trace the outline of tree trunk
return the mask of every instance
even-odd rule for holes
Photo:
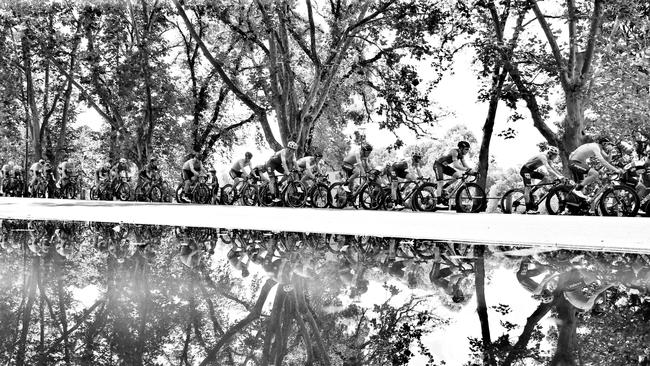
[[[31,313],[35,298],[37,282],[35,276],[39,266],[37,257],[32,259],[31,273],[29,279],[29,285],[28,300],[23,311],[21,334],[16,359],[16,365],[20,366],[24,365],[26,360],[27,338],[31,321]]]
[[[535,311],[527,318],[527,322],[523,330],[516,343],[510,351],[503,362],[502,366],[508,366],[512,365],[514,361],[518,360],[524,352],[534,329],[537,324],[551,309],[554,305],[555,301],[548,303],[541,303]]]
[[[41,129],[40,118],[40,114],[36,105],[35,97],[34,82],[32,74],[31,53],[31,42],[30,38],[32,36],[28,27],[25,31],[21,41],[22,43],[22,50],[23,64],[25,76],[26,92],[26,101],[29,111],[29,119],[32,136],[32,145],[33,157],[37,160],[42,158]]]
[[[558,296],[557,308],[559,322],[559,335],[557,343],[556,352],[550,363],[551,366],[573,366],[577,365],[575,358],[577,319],[577,313],[576,308],[571,305],[563,296]]]
[[[507,75],[505,68],[497,67],[494,72],[492,82],[492,88],[488,111],[488,113],[483,128],[483,135],[479,155],[479,164],[478,168],[479,176],[478,184],[486,190],[487,190],[486,184],[489,165],[489,149],[499,101],[501,95],[501,91]]]
[[[485,279],[484,256],[485,247],[479,245],[474,248],[474,254],[476,258],[475,273],[475,282],[477,298],[477,311],[480,321],[484,355],[483,356],[483,364],[485,365],[496,366],[495,362],[492,347],[487,307],[485,295]]]
[[[564,122],[564,127],[565,131],[562,140],[563,149],[568,153],[573,151],[584,142],[584,116],[583,93],[579,90],[575,91],[565,91],[565,97],[567,112]]]

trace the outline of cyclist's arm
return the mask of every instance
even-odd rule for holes
[[[417,176],[418,177],[422,177],[421,168],[421,164],[415,164],[415,169]]]
[[[200,170],[198,171],[195,169],[194,164],[191,163],[189,166],[190,167],[190,171],[195,175],[199,175],[200,174]],[[202,166],[201,167],[202,169]]]
[[[596,152],[595,150],[595,156],[600,162],[600,163],[608,169],[616,172],[620,171],[620,169],[612,165],[603,155],[601,150],[599,149],[598,148]]]
[[[290,171],[288,165],[288,163],[286,157],[286,152],[283,152],[280,154],[282,166],[285,172],[285,174],[288,174]]]
[[[556,178],[561,179],[565,178],[564,175],[554,168],[550,163],[547,158],[544,158],[542,161],[543,165],[548,172],[554,175],[555,175]]]
[[[458,153],[456,150],[452,150],[451,154],[452,156],[452,167],[458,170],[463,171],[467,170],[468,166],[465,160],[465,157],[459,158]]]

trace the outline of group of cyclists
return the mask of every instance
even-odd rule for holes
[[[611,159],[615,145],[608,137],[601,137],[597,141],[583,144],[569,154],[569,168],[575,181],[567,178],[553,164],[559,157],[559,148],[551,145],[547,150],[532,157],[525,162],[519,171],[524,183],[526,214],[537,214],[530,187],[536,182],[557,179],[573,186],[572,194],[581,199],[588,199],[583,190],[598,179],[599,173],[587,163],[594,157],[604,168],[623,175],[624,170],[613,165]],[[295,141],[289,141],[284,148],[274,153],[263,163],[255,165],[252,161],[253,154],[249,152],[232,164],[228,173],[234,185],[251,177],[259,182],[267,183],[274,202],[282,201],[277,189],[292,172],[300,173],[300,182],[306,186],[315,181],[317,175],[324,172],[323,152],[316,150],[297,160],[296,153],[298,146]],[[373,167],[369,158],[374,146],[365,141],[352,148],[342,161],[341,169],[344,174],[343,190],[349,193],[354,191],[360,177],[365,177],[373,169],[385,178],[395,205],[392,209],[404,209],[403,203],[396,200],[400,182],[422,179],[423,155],[419,147],[412,150],[409,158],[391,162],[379,167]],[[473,167],[466,161],[471,147],[467,141],[461,141],[434,161],[432,166],[435,177],[435,197],[441,197],[446,186],[465,175],[475,174]],[[44,180],[50,197],[52,192],[65,186],[70,177],[78,173],[80,165],[78,160],[72,159],[61,162],[57,169],[58,180],[55,180],[54,171],[48,161],[41,159],[30,166],[29,192],[34,196],[34,187],[40,179]],[[191,201],[191,189],[199,177],[206,176],[210,185],[219,185],[215,167],[206,170],[199,154],[191,153],[182,166],[182,201]],[[106,161],[94,172],[95,187],[102,187],[113,193],[120,179],[128,176],[132,166],[124,157],[115,162]],[[23,180],[23,173],[20,166],[8,161],[2,168],[2,192],[6,195]],[[140,181],[154,179],[159,173],[157,157],[151,157],[139,171],[138,177]],[[636,152],[639,158],[646,158],[645,165],[650,168],[647,145],[641,139],[637,144]],[[641,179],[638,189],[641,193],[647,189]],[[635,150],[629,145],[623,149]]]

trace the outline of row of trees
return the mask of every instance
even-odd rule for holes
[[[422,0],[333,1],[243,0],[227,3],[144,0],[121,2],[81,3],[69,1],[48,3],[11,2],[1,5],[0,49],[2,117],[0,138],[14,144],[3,144],[3,156],[18,158],[24,154],[24,125],[28,130],[30,160],[45,156],[56,163],[71,154],[82,133],[77,115],[88,107],[101,117],[102,130],[91,135],[102,143],[94,154],[115,158],[125,156],[140,164],[152,154],[162,155],[174,167],[189,149],[208,157],[216,150],[226,150],[252,133],[258,144],[277,150],[290,139],[298,140],[300,154],[314,147],[346,149],[348,142],[341,130],[349,123],[376,123],[390,132],[404,126],[420,137],[430,133],[441,113],[427,95],[453,63],[453,54],[462,47],[471,47],[476,55],[476,71],[483,86],[478,100],[488,104],[479,157],[483,185],[488,174],[489,148],[500,103],[510,108],[511,126],[498,134],[508,139],[516,134],[517,122],[528,114],[545,141],[560,148],[564,162],[569,152],[584,141],[588,133],[606,131],[625,136],[638,129],[648,134],[646,123],[650,58],[648,54],[648,4],[631,0],[546,2],[510,0],[500,1],[482,0],[472,4],[459,0],[437,2]],[[549,120],[554,111],[563,117],[558,121]],[[434,72],[422,76],[423,65]],[[397,137],[395,147],[403,145]]]

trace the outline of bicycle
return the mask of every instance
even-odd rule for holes
[[[124,174],[117,178],[116,177],[116,181],[113,186],[114,188],[113,196],[117,197],[121,201],[129,201],[132,195],[132,189],[129,183],[132,178],[125,174]]]
[[[636,216],[639,209],[639,198],[634,189],[622,184],[617,184],[621,177],[618,173],[601,173],[601,183],[586,201],[578,197],[573,192],[576,185],[560,185],[550,190],[546,203],[547,212],[552,215],[564,214],[577,215],[589,215],[598,211],[604,216]]]
[[[525,202],[525,192],[524,188],[515,188],[509,190],[502,195],[499,205],[501,211],[505,214],[524,214],[527,210]],[[530,185],[530,194],[533,199],[532,199],[530,204],[533,209],[537,210],[539,207],[549,196],[550,191],[554,188],[564,183],[565,180],[557,179],[548,183],[543,181],[539,183]],[[544,192],[538,197],[535,193],[540,190]],[[551,186],[550,188],[546,189],[547,186]]]
[[[46,198],[48,191],[47,186],[48,182],[43,174],[39,174],[36,178],[33,184],[30,185],[29,190],[31,194],[31,197],[36,198]]]
[[[276,197],[281,197],[284,203],[291,207],[296,208],[303,207],[307,198],[305,186],[300,181],[298,174],[298,170],[293,169],[282,183],[276,187],[278,193]],[[266,183],[261,186],[258,192],[259,201],[262,206],[270,207],[276,205],[275,197],[270,190],[270,183]]]
[[[108,179],[107,178],[102,181],[100,181],[99,186],[93,186],[90,191],[90,200],[112,200]]]
[[[436,210],[436,203],[435,196],[436,188],[435,184],[430,183],[430,178],[419,177],[415,180],[409,180],[398,183],[398,187],[396,193],[396,200],[394,201],[392,197],[392,189],[390,185],[384,189],[383,208],[390,210],[397,204],[408,207],[415,211],[423,211],[432,212]]]
[[[65,184],[62,185],[59,191],[59,196],[64,199],[76,199],[80,191],[79,184],[80,186],[80,180],[78,179],[79,173],[67,177]]]
[[[138,201],[147,202],[145,201],[154,202],[164,202],[164,183],[159,173],[155,173],[155,175],[150,179],[144,179],[137,184],[135,190],[135,199]]]
[[[437,203],[441,203],[451,209],[455,207],[456,211],[460,213],[475,213],[483,211],[487,205],[487,198],[485,192],[482,187],[475,182],[478,178],[478,172],[466,172],[454,182],[447,183],[446,185],[451,185],[452,189],[443,189],[441,197],[437,197]],[[444,181],[452,181],[453,179],[444,179]]]
[[[327,208],[331,205],[329,193],[330,182],[329,182],[327,174],[315,173],[315,180],[308,189],[307,194],[307,199],[309,202],[311,207],[318,208]]]
[[[244,206],[253,206],[257,204],[258,200],[258,196],[257,181],[255,177],[249,174],[245,179],[238,181],[236,185],[228,184],[224,185],[221,191],[221,203],[227,205],[232,205],[239,200]]]
[[[204,174],[202,174],[197,177],[196,181],[191,184],[189,196],[192,203],[206,204],[210,202],[211,197],[209,188],[207,184],[207,176]],[[184,189],[184,182],[182,181],[177,187],[175,192],[176,194],[176,199],[178,203],[186,202],[182,197]]]
[[[359,178],[360,183],[353,192],[348,193],[344,188],[348,184],[345,182],[338,182],[331,185],[329,189],[329,196],[331,207],[341,209],[345,207],[351,202],[355,207],[358,207],[356,202],[358,198],[359,205],[365,209],[376,210],[381,207],[383,200],[383,190],[381,185],[378,181],[381,172],[376,169],[372,169],[364,176]]]

